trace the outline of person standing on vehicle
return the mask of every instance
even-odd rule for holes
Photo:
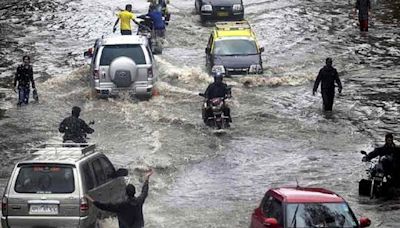
[[[30,57],[26,55],[24,56],[23,57],[23,64],[19,65],[16,72],[14,80],[14,90],[16,93],[18,89],[18,93],[19,97],[17,105],[19,106],[23,104],[28,104],[29,102],[30,88],[30,84],[32,84],[32,89],[36,90],[35,89],[35,84],[33,76],[33,69],[31,64],[30,66]]]
[[[122,11],[117,14],[118,19],[116,21],[113,28],[113,34],[116,30],[116,27],[119,21],[120,21],[120,25],[121,35],[132,35],[131,20],[136,24],[138,24],[138,22],[134,19],[136,18],[135,14],[132,13],[132,6],[131,4],[127,4],[125,8],[126,9]]]
[[[73,141],[75,143],[87,143],[85,138],[86,134],[90,134],[94,132],[94,130],[87,125],[85,121],[79,118],[81,110],[79,107],[75,106],[72,109],[72,114],[71,116],[66,118],[60,123],[59,128],[59,132],[64,133],[63,140],[63,142],[69,141]]]
[[[364,31],[367,32],[368,30],[368,20],[370,15],[372,15],[371,10],[371,4],[370,0],[356,0],[356,3],[353,10],[353,16],[355,19],[355,15],[358,10],[358,15],[360,31]]]
[[[335,90],[335,82],[337,83],[338,87],[338,92],[341,93],[342,91],[342,85],[338,75],[337,71],[332,65],[333,62],[331,58],[327,58],[326,61],[326,65],[320,70],[318,75],[315,81],[313,89],[313,94],[314,96],[316,92],[321,81],[321,91],[323,102],[323,107],[324,111],[332,111],[332,107],[334,102]]]
[[[153,170],[150,170],[145,176],[145,180],[143,185],[141,194],[137,197],[135,197],[135,187],[131,184],[127,184],[126,191],[127,199],[124,201],[116,203],[104,203],[97,201],[88,195],[85,197],[94,204],[99,209],[107,211],[116,213],[118,218],[120,228],[143,228],[144,226],[143,209],[143,205],[148,194],[149,186],[149,177],[153,174]]]
[[[223,78],[224,74],[220,72],[213,72],[214,82],[209,85],[206,90],[204,94],[204,96],[207,100],[207,104],[211,99],[220,97],[225,98],[228,96],[230,96],[227,84],[223,83]],[[229,117],[229,122],[232,122],[232,119],[230,115],[230,109],[225,103],[223,109],[224,115]],[[207,108],[206,111],[206,117],[209,117],[213,115],[210,104]]]
[[[395,175],[396,180],[398,180],[399,176],[400,176],[399,171],[400,166],[398,162],[400,162],[400,148],[395,145],[393,139],[393,134],[389,133],[385,135],[385,142],[384,146],[376,148],[365,156],[363,157],[362,161],[365,162],[369,161],[376,157],[381,156],[381,157],[386,156],[381,160],[384,172],[388,175]]]

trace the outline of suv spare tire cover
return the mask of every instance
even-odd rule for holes
[[[135,62],[130,58],[123,56],[121,57],[115,58],[111,63],[109,69],[109,74],[111,77],[112,82],[118,87],[130,87],[132,83],[136,80],[137,74],[137,66]]]

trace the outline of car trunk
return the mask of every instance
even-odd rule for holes
[[[146,64],[146,58],[141,45],[135,44],[123,44],[121,45],[107,45],[102,48],[102,52],[100,57],[99,78],[100,84],[108,88],[126,89],[131,87],[136,81],[141,81],[143,75],[147,75],[147,69],[143,69]]]
[[[30,227],[35,226],[46,227],[79,226],[80,206],[79,187],[75,168],[71,166],[59,165],[52,165],[32,164],[20,167],[15,178],[14,184],[9,191],[7,201],[7,219],[10,227]]]

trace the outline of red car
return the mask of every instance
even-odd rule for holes
[[[348,204],[343,198],[331,191],[325,189],[319,188],[288,187],[282,188],[274,188],[267,191],[259,207],[255,209],[251,217],[251,221],[250,228],[284,228],[324,227],[344,227],[349,228],[368,227],[372,222],[367,218],[362,218],[358,221]]]

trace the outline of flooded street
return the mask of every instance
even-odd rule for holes
[[[357,217],[366,216],[372,220],[372,227],[398,227],[400,222],[400,205],[398,199],[389,201],[371,200],[358,196],[358,182],[365,173],[366,165],[361,162],[360,150],[371,151],[375,145],[383,144],[385,134],[392,131],[399,140],[400,84],[400,2],[393,0],[374,0],[369,34],[361,34],[351,15],[353,1],[289,0],[244,0],[245,16],[252,26],[262,47],[266,47],[263,56],[265,72],[263,76],[250,76],[226,79],[227,84],[232,86],[233,99],[229,100],[233,119],[232,127],[226,135],[218,136],[203,124],[201,117],[202,100],[198,93],[203,92],[212,80],[206,73],[204,51],[213,25],[201,26],[199,15],[194,14],[194,0],[172,0],[169,8],[172,14],[163,54],[156,57],[160,75],[156,86],[161,94],[148,101],[131,100],[125,97],[105,100],[92,98],[87,78],[89,66],[84,63],[83,52],[93,45],[95,39],[103,35],[111,35],[116,12],[130,2],[122,0],[2,0],[0,4],[0,186],[3,190],[14,163],[29,157],[28,148],[45,142],[62,140],[57,126],[75,104],[82,107],[82,118],[87,121],[95,120],[94,133],[90,139],[120,167],[127,167],[130,171],[130,182],[140,187],[142,172],[152,166],[156,172],[150,182],[150,195],[144,207],[146,227],[249,227],[251,213],[259,204],[265,192],[272,187],[301,185],[324,187],[342,195],[349,203]],[[313,81],[328,56],[333,58],[343,84],[343,95],[337,94],[333,114],[323,114],[320,94],[312,96]],[[9,87],[15,70],[25,53],[31,55],[40,98],[39,103],[16,109],[16,94]],[[148,3],[144,0],[133,2],[134,13],[141,14],[147,11]],[[104,227],[117,227],[116,219],[104,220]]]

